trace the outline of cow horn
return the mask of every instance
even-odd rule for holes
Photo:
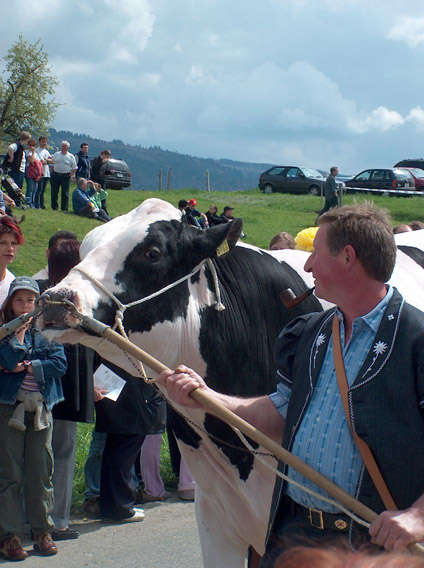
[[[313,287],[308,289],[300,295],[296,297],[292,289],[288,288],[280,292],[280,297],[284,305],[287,309],[291,309],[295,307],[306,299],[314,291],[315,287]]]

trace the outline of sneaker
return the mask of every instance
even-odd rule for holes
[[[5,558],[12,561],[18,561],[23,560],[28,557],[28,553],[23,549],[22,544],[20,540],[17,536],[13,535],[9,535],[0,541],[0,554]]]
[[[45,531],[35,536],[35,541],[33,546],[34,550],[44,556],[54,555],[57,554],[57,549],[56,545],[48,531]]]
[[[141,503],[160,502],[164,501],[172,497],[172,493],[166,491],[160,496],[154,496],[147,493],[144,490],[140,489],[136,491],[136,503]]]
[[[83,506],[83,510],[85,514],[88,518],[94,519],[98,519],[101,518],[99,507],[99,497],[92,497],[84,499]]]
[[[142,521],[145,517],[144,509],[133,507],[134,514],[130,517],[122,519],[101,519],[106,523],[129,523]]]

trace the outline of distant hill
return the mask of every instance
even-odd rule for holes
[[[68,140],[71,145],[71,153],[78,153],[81,142],[87,142],[89,146],[89,156],[92,158],[98,155],[103,149],[110,148],[113,157],[125,160],[131,169],[133,177],[133,189],[157,190],[159,186],[159,170],[162,170],[162,188],[167,189],[168,175],[169,169],[172,168],[171,189],[193,188],[206,189],[206,170],[209,170],[210,180],[210,187],[212,191],[222,190],[226,191],[251,189],[257,186],[259,175],[273,164],[266,164],[241,162],[224,159],[205,159],[166,150],[156,146],[146,148],[128,145],[121,140],[105,141],[81,134],[77,134],[67,131],[57,131],[51,128],[50,132],[49,145],[59,150],[61,140]]]

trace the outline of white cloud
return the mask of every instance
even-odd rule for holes
[[[394,40],[404,41],[409,47],[414,48],[418,47],[420,44],[424,43],[424,17],[408,16],[402,16],[391,29],[388,34],[388,38]]]
[[[405,120],[400,113],[394,110],[390,110],[384,106],[380,106],[363,119],[359,117],[351,117],[348,123],[349,127],[355,132],[359,134],[365,133],[368,131],[375,130],[383,132],[402,126],[405,122]]]

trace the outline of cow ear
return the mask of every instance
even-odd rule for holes
[[[236,244],[242,233],[243,220],[239,218],[228,223],[219,225],[208,229],[204,232],[210,242],[211,248],[213,247],[213,251],[211,251],[211,256],[214,252],[219,256],[221,256],[232,249]]]

